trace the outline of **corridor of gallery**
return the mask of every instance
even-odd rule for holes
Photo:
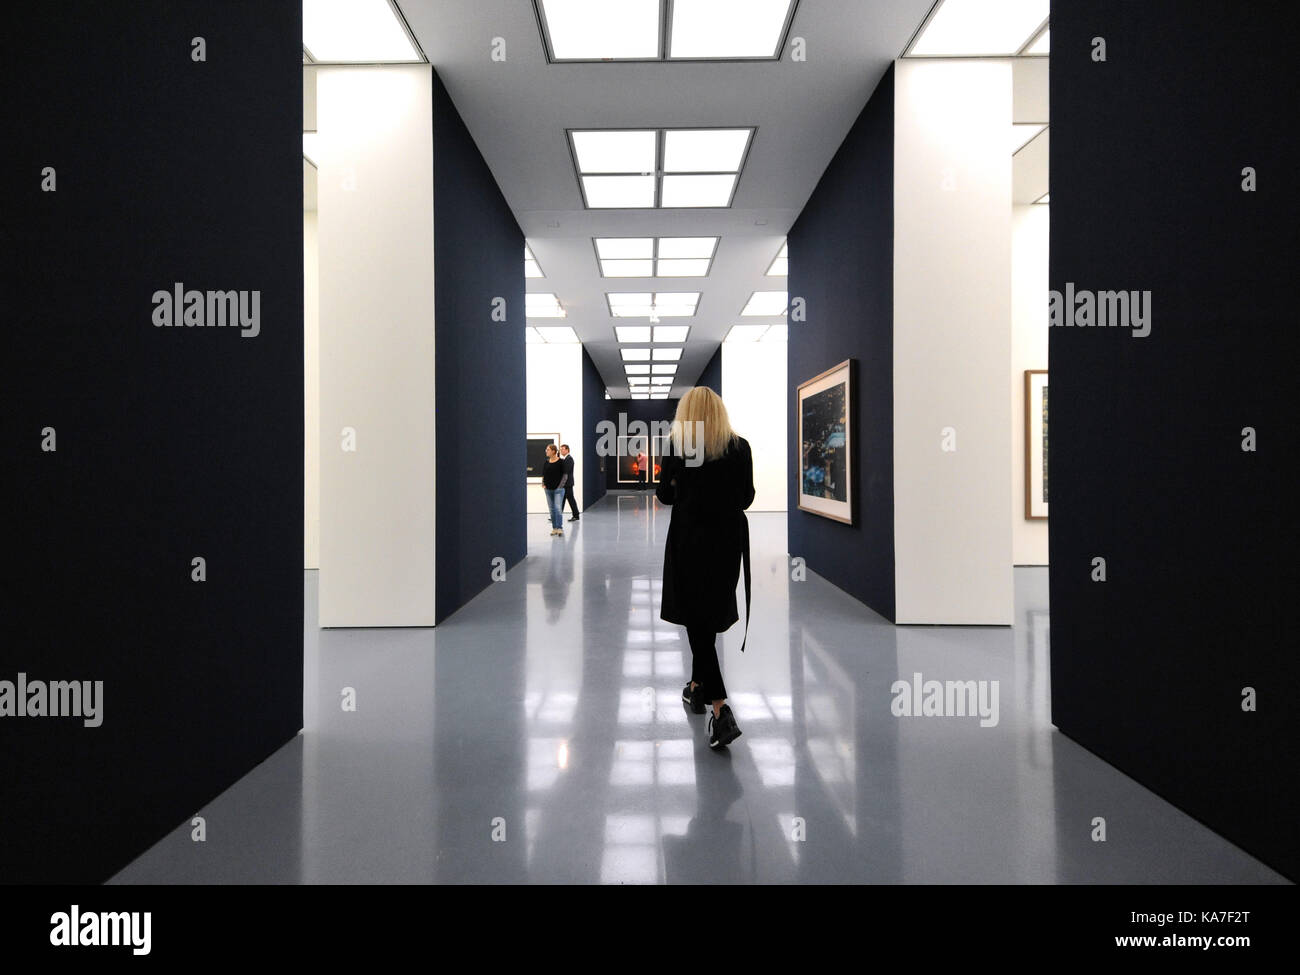
[[[752,512],[754,606],[747,651],[739,653],[743,622],[724,635],[723,668],[743,737],[717,753],[705,744],[705,717],[690,714],[680,701],[690,656],[680,628],[658,620],[663,546],[671,512],[647,494],[611,493],[553,539],[544,515],[529,515],[529,556],[437,628],[318,629],[315,571],[306,582],[304,731],[194,816],[203,818],[204,842],[189,819],[114,877],[112,883],[391,883],[454,882],[759,883],[1206,883],[1285,882],[1281,876],[1057,732],[1049,723],[1047,569],[1016,569],[1016,624],[1006,627],[896,627],[786,556],[786,514]],[[893,683],[917,675],[945,680],[986,679],[998,685],[997,707],[981,717],[895,717]],[[1098,817],[1106,821],[1105,841],[1095,840]]]

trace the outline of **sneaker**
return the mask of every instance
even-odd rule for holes
[[[702,692],[702,685],[696,686],[693,690],[689,681],[688,681],[684,688],[682,698],[684,703],[690,706],[692,712],[696,714],[704,714],[707,709],[707,703]]]
[[[742,734],[736,723],[734,716],[729,706],[724,704],[716,718],[711,714],[708,722],[709,746],[715,749],[726,746]]]
[[[574,516],[568,519],[571,522],[575,522],[579,520],[579,516]]]

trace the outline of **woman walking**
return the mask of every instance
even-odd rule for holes
[[[562,520],[562,506],[568,479],[567,466],[553,443],[546,446],[546,462],[543,467],[543,486],[547,501],[552,525],[551,536],[563,535]]]
[[[742,561],[745,569],[747,625],[750,582],[748,528],[745,512],[755,495],[750,444],[732,430],[723,400],[708,387],[694,387],[680,399],[672,430],[670,456],[665,456],[656,493],[660,502],[673,508],[665,549],[661,619],[685,626],[692,654],[692,675],[683,692],[683,699],[697,715],[705,713],[707,701],[713,705],[708,727],[709,747],[721,748],[741,735],[729,706],[716,651],[716,634],[727,630],[739,619],[735,597]]]

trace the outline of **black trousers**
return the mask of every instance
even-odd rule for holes
[[[564,502],[561,506],[561,509],[566,503],[570,508],[574,518],[579,518],[579,513],[577,507],[572,484],[567,484],[565,488],[565,493]]]
[[[700,685],[704,695],[704,699],[709,702],[726,699],[727,694],[721,673],[715,644],[717,635],[711,628],[702,628],[687,627],[687,635],[692,653],[692,666],[691,681]]]

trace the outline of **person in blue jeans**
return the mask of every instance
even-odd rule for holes
[[[551,535],[563,536],[562,519],[562,507],[569,475],[566,466],[555,445],[551,444],[546,447],[547,458],[543,468],[543,487],[547,500],[552,526]]]

